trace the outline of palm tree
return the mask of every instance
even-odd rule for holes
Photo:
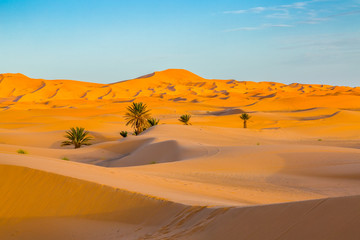
[[[89,132],[87,131],[85,131],[85,129],[81,127],[72,128],[68,131],[66,131],[66,133],[65,137],[70,140],[67,140],[62,142],[61,146],[72,145],[76,146],[75,147],[75,149],[81,147],[81,145],[90,145],[92,144],[88,142],[93,139],[90,135],[89,137]]]
[[[191,116],[190,114],[184,114],[183,116],[182,114],[178,120],[186,125],[191,125],[191,123],[189,123]]]
[[[120,134],[123,138],[126,138],[128,133],[127,131],[121,131]]]
[[[150,113],[149,115],[150,110],[147,110],[147,105],[142,103],[143,102],[137,103],[134,102],[133,104],[127,107],[127,111],[129,111],[125,114],[125,118],[127,121],[126,125],[130,125],[134,128],[135,132],[135,136],[136,135],[140,134],[143,130],[147,123],[147,121],[150,117]]]
[[[251,117],[249,114],[245,113],[244,113],[240,115],[240,117],[244,122],[244,128],[247,128],[247,122]]]
[[[149,118],[148,120],[147,118],[148,123],[150,126],[151,127],[157,125],[158,125],[158,124],[160,120],[158,119],[153,118]]]

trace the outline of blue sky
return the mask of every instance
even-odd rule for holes
[[[299,82],[339,85],[360,86],[360,0],[343,0],[276,1],[204,0],[64,0],[22,0],[0,0],[0,72],[19,72],[32,77],[51,79],[71,79],[107,83],[134,78],[151,72],[172,68],[184,68],[206,78],[246,80],[253,81],[274,81],[286,83]]]

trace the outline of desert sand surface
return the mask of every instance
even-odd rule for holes
[[[130,80],[107,84],[102,84],[65,80],[32,79],[21,74],[0,74],[0,239],[259,239],[360,239],[360,87],[355,87],[303,84],[286,84],[271,82],[247,82],[205,79],[186,70],[170,69]],[[160,119],[159,125],[149,128],[138,136],[120,137],[119,132],[123,130],[132,131],[124,119],[126,107],[133,102],[147,103],[153,117]],[[94,138],[91,145],[75,149],[71,146],[61,147],[65,131],[74,126],[86,127]],[[191,125],[184,126],[177,120],[181,114],[191,114]],[[246,112],[252,116],[245,130],[239,115]],[[28,154],[17,154],[18,149],[24,149]]]

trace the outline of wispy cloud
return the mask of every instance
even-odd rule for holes
[[[225,11],[224,14],[254,14],[258,15],[260,19],[267,21],[270,19],[278,23],[270,27],[274,27],[278,26],[283,27],[292,27],[303,24],[318,24],[330,21],[336,18],[341,17],[360,14],[360,4],[345,5],[336,3],[334,6],[334,0],[311,0],[307,1],[304,1],[274,6],[260,6],[251,8],[232,11]],[[245,27],[237,28],[236,31],[250,31],[262,29],[269,27],[265,24],[258,27]],[[326,5],[314,5],[321,2],[330,2]],[[343,12],[339,13],[340,8]]]
[[[292,4],[286,5],[282,5],[279,7],[283,8],[287,8],[300,9],[304,9],[306,5],[309,5],[307,4],[312,2],[313,1],[309,1],[307,2],[297,2]]]
[[[292,25],[284,24],[263,24],[263,25],[255,27],[244,27],[232,29],[225,30],[225,32],[229,32],[244,31],[252,31],[264,29],[269,28],[289,28],[293,27]]]
[[[303,24],[318,24],[322,22],[325,22],[331,20],[331,18],[321,18],[311,17],[313,18],[309,18],[303,21],[299,21],[298,23]]]
[[[340,34],[314,35],[310,36],[304,36],[300,38],[299,37],[295,38],[283,39],[282,47],[279,49],[297,49],[302,48],[313,49],[313,48],[325,50],[335,49],[352,50],[360,50],[360,32],[355,33],[351,33],[346,35]]]
[[[360,14],[360,10],[355,10],[357,11],[350,11],[341,13],[328,16],[330,18],[332,18],[344,16],[355,15]]]
[[[262,26],[267,27],[275,27],[284,28],[293,27],[293,25],[285,24],[266,24]]]
[[[244,31],[251,31],[258,30],[261,28],[257,27],[240,27],[242,28],[228,29],[223,32],[229,32]]]
[[[287,19],[291,18],[290,13],[288,9],[280,9],[282,10],[277,10],[279,11],[271,14],[266,15],[267,18],[280,19]]]
[[[344,64],[348,61],[349,62],[357,61],[360,57],[360,32],[353,32],[355,33],[341,34],[334,34],[312,35],[297,37],[280,38],[278,42],[282,45],[277,49],[284,51],[288,51],[292,53],[293,59],[286,63],[301,63],[322,64],[337,63]]]
[[[267,10],[267,8],[265,7],[256,7],[252,8],[244,10],[227,11],[223,12],[226,14],[235,14],[252,13],[260,13]]]
[[[317,17],[316,13],[310,16],[305,20],[303,21],[299,21],[299,23],[308,24],[320,24],[318,23],[329,21],[339,17],[354,15],[356,15],[360,14],[360,10],[357,10],[353,11],[349,11],[336,14],[330,15],[323,17]]]
[[[254,13],[260,13],[266,11],[285,11],[289,9],[305,9],[305,8],[308,4],[314,2],[318,2],[315,0],[313,1],[296,2],[294,3],[285,5],[271,6],[270,7],[264,6],[260,6],[248,9],[244,9],[231,11],[226,11],[222,13],[226,14],[235,14]]]

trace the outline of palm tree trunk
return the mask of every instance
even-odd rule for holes
[[[244,120],[244,128],[247,128],[247,122],[248,121]]]

